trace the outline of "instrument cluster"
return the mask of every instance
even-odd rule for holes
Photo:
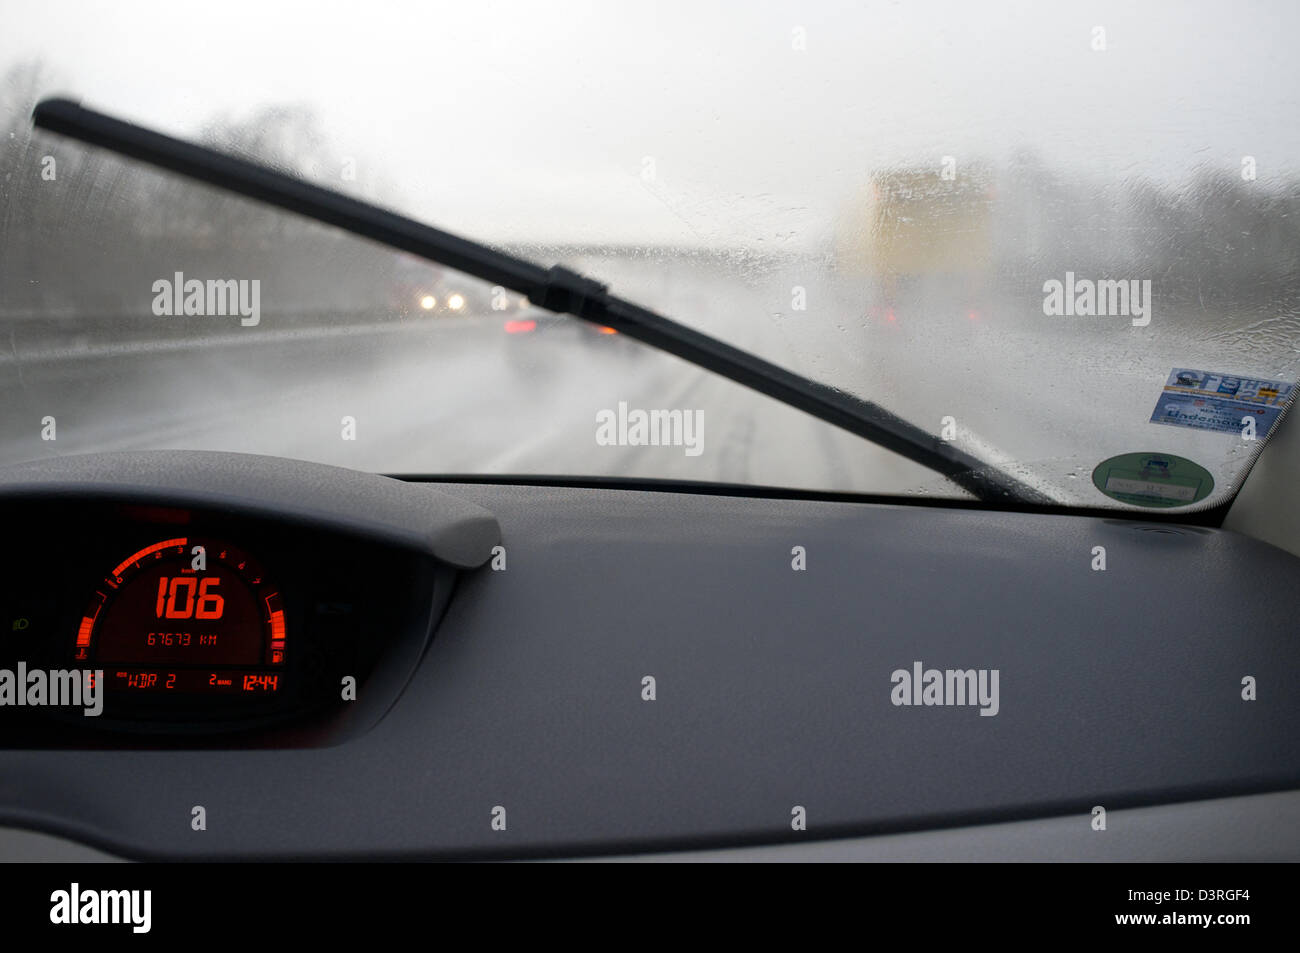
[[[395,547],[301,524],[218,511],[107,502],[29,502],[0,511],[11,540],[0,586],[0,747],[99,744],[217,744],[238,736],[272,745],[329,744],[356,728],[355,711],[382,711],[396,692],[424,649],[451,580],[433,561]]]

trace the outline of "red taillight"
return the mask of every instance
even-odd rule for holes
[[[618,333],[616,329],[610,327],[604,326],[597,327],[598,333],[609,335],[613,335]]]
[[[536,320],[507,320],[504,326],[506,333],[511,334],[525,333],[532,332],[536,327]]]

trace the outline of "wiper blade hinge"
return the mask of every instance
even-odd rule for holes
[[[570,314],[589,321],[604,324],[603,317],[608,312],[610,300],[607,285],[556,264],[547,271],[544,284],[528,295],[529,302],[550,311]]]

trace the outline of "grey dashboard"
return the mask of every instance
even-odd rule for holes
[[[1125,816],[1151,806],[1258,795],[1300,788],[1299,656],[1294,647],[1300,558],[1239,534],[1203,526],[985,510],[584,488],[473,484],[408,485],[401,493],[454,499],[456,512],[494,516],[501,540],[479,568],[461,568],[411,670],[366,729],[297,743],[0,750],[0,826],[43,832],[129,858],[195,859],[559,857],[832,842],[1051,819],[1089,832],[1098,808]],[[1271,844],[1296,857],[1294,837]],[[202,830],[190,823],[198,805],[207,819]]]

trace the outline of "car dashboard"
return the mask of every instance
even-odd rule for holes
[[[20,705],[0,711],[0,827],[39,831],[132,859],[407,859],[569,857],[812,845],[1051,822],[1086,833],[1097,807],[1121,813],[1291,791],[1300,786],[1299,657],[1294,650],[1298,557],[1227,529],[1132,519],[589,487],[407,482],[274,458],[198,452],[88,455],[7,468],[0,480],[0,510],[12,531],[2,592],[0,669],[102,669],[103,713]],[[1295,829],[1271,833],[1271,848],[1297,853]]]

